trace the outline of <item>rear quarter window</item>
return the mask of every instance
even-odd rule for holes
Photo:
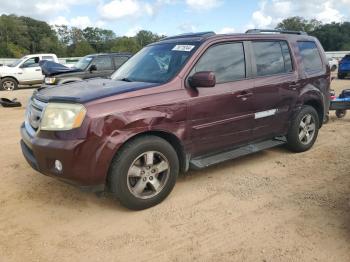
[[[323,65],[319,51],[315,42],[309,41],[298,41],[298,45],[304,68],[304,70],[308,73],[317,73],[323,71]]]

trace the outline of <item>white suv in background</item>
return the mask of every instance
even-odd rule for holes
[[[33,85],[42,84],[44,77],[41,70],[39,65],[39,61],[44,60],[59,62],[57,56],[54,54],[35,54],[31,55],[27,55],[16,61],[12,65],[4,66],[0,67],[0,76],[1,84],[0,89],[11,91],[17,89],[19,85]]]

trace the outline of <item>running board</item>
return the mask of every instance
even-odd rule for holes
[[[190,168],[196,170],[200,169],[226,161],[257,152],[274,147],[282,145],[286,143],[286,139],[281,137],[275,139],[263,141],[246,145],[232,150],[219,153],[218,154],[195,158],[190,160]]]

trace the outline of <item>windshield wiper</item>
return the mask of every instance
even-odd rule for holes
[[[133,82],[131,79],[127,78],[121,78],[123,79],[118,79],[118,81],[132,82]]]

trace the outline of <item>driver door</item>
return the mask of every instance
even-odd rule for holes
[[[42,73],[41,69],[39,65],[39,57],[32,57],[23,62],[24,63],[20,66],[21,70],[20,69],[18,80],[21,82],[28,84],[38,84],[42,83],[44,77]]]
[[[195,156],[211,153],[244,144],[251,139],[252,130],[254,122],[253,91],[253,80],[247,79],[244,46],[243,42],[230,42],[228,43],[218,44],[208,48],[191,71],[190,76],[196,72],[211,71],[215,73],[216,79],[216,86],[209,88],[203,88],[199,87],[191,90],[192,96],[190,103],[190,124],[192,147],[192,151]]]

